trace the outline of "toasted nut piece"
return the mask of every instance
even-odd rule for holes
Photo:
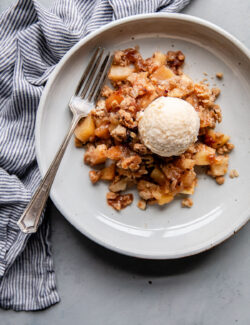
[[[149,150],[147,148],[144,144],[136,143],[135,143],[133,147],[133,150],[137,152],[142,155],[148,154],[149,152]]]
[[[225,180],[224,176],[218,176],[214,179],[216,179],[217,184],[221,185],[224,184]]]
[[[138,208],[142,209],[140,210],[145,210],[146,208],[146,201],[141,199],[138,201],[138,205],[137,203]]]
[[[155,197],[155,193],[156,193],[160,191],[160,186],[153,183],[144,180],[140,180],[137,185],[137,187],[139,194],[140,197],[145,200],[154,199]]]
[[[217,153],[221,155],[231,152],[234,148],[234,145],[231,143],[227,142],[226,144],[221,147],[217,149]]]
[[[142,161],[141,157],[138,155],[133,155],[133,156],[122,158],[117,164],[117,166],[124,169],[128,169],[132,171],[135,171],[139,169]]]
[[[220,94],[220,89],[218,88],[212,88],[212,95],[216,97],[218,97]]]
[[[133,202],[133,195],[131,194],[123,194],[123,195],[115,193],[110,192],[106,194],[107,202],[107,203],[116,210],[119,211],[129,205]]]
[[[113,88],[112,90],[108,85],[104,85],[101,91],[101,96],[106,97],[106,98],[110,96],[113,92]]]
[[[175,51],[177,52],[172,51],[168,51],[166,57],[167,55],[167,64],[175,73],[180,74],[181,72],[181,68],[184,62],[185,58],[184,54],[180,51]]]
[[[122,142],[125,138],[126,140],[127,133],[127,129],[123,126],[121,126],[120,124],[116,126],[111,132],[111,136],[118,141]]]
[[[107,148],[105,144],[101,144],[103,145],[97,145],[97,147],[94,147],[92,144],[85,153],[84,158],[84,162],[89,165],[92,166],[93,166],[104,163],[106,161],[107,157]]]
[[[101,171],[97,171],[93,170],[89,172],[89,176],[92,183],[94,184],[100,179],[101,175]]]
[[[185,198],[187,199],[183,199],[182,202],[182,207],[186,207],[191,208],[193,206],[193,202],[191,198]]]
[[[234,169],[230,171],[229,176],[230,178],[234,178],[239,176],[239,174],[237,170]]]
[[[222,79],[223,77],[223,73],[219,72],[217,74],[216,72],[216,76],[218,79]]]

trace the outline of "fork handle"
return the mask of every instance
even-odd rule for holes
[[[38,226],[40,218],[48,198],[51,187],[58,169],[61,161],[66,149],[70,139],[78,123],[82,116],[74,116],[69,130],[47,172],[43,179],[41,181],[38,187],[31,200],[24,211],[17,223],[22,232],[27,233],[33,233],[37,231]]]

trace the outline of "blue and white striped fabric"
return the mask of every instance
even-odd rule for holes
[[[56,288],[49,238],[49,226],[46,219],[36,234],[30,236],[20,232],[16,223],[40,181],[40,176],[36,161],[34,145],[34,131],[36,112],[40,97],[48,77],[55,66],[62,57],[73,45],[87,34],[112,20],[121,18],[134,14],[156,12],[173,12],[178,11],[188,4],[189,0],[59,0],[49,12],[41,7],[38,2],[30,0],[19,0],[16,4],[4,13],[0,18],[0,306],[6,309],[11,308],[15,310],[36,310],[45,308],[59,301],[59,297]]]

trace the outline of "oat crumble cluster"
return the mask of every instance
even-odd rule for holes
[[[98,102],[95,109],[83,120],[78,125],[75,134],[75,146],[80,147],[85,146],[84,162],[91,167],[100,166],[100,169],[91,170],[88,174],[93,185],[100,180],[109,181],[109,191],[107,195],[107,203],[115,209],[120,210],[131,204],[134,196],[123,192],[133,186],[137,188],[140,198],[137,206],[144,211],[147,205],[157,204],[161,206],[172,201],[176,195],[181,194],[185,195],[182,203],[182,207],[190,207],[194,204],[187,195],[193,194],[197,183],[197,175],[195,171],[195,166],[203,166],[206,173],[215,179],[218,184],[223,184],[228,168],[229,153],[235,146],[229,142],[229,136],[214,130],[216,125],[222,121],[221,109],[215,102],[220,93],[218,88],[210,88],[201,82],[196,83],[181,71],[186,57],[181,51],[163,53],[155,52],[152,57],[144,60],[136,47],[115,51],[114,60],[108,76],[113,88],[105,85],[102,91],[102,98]],[[138,125],[139,115],[152,101],[161,96],[169,96],[183,99],[190,103],[199,114],[200,119],[199,140],[191,146],[182,155],[165,158],[153,153],[141,142],[138,131]]]

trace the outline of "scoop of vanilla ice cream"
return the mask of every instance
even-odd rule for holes
[[[198,114],[193,107],[193,106],[186,101],[178,98],[168,97],[159,97],[148,106],[141,115],[139,119],[139,133],[142,141],[152,152],[164,157],[177,156],[186,151],[188,147],[196,141],[200,125],[200,120]]]

